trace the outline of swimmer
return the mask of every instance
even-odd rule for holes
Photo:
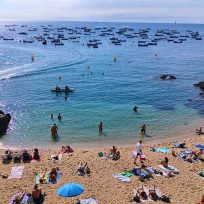
[[[137,112],[138,111],[138,107],[136,105],[133,109],[134,112]]]

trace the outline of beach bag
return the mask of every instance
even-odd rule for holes
[[[99,157],[103,157],[103,155],[104,157],[103,152],[99,152],[98,155]]]
[[[168,196],[162,195],[164,196],[162,196],[158,199],[166,203],[170,203],[170,200]]]
[[[199,174],[199,176],[204,177],[204,172],[202,170]]]

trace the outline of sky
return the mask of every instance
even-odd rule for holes
[[[13,20],[13,19],[20,20],[56,20],[79,21],[90,21],[113,22],[135,22],[172,23],[176,21],[179,23],[204,23],[204,0],[0,0],[0,19]]]

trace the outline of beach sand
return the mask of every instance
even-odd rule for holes
[[[65,203],[70,204],[75,204],[77,198],[82,199],[95,195],[100,204],[124,204],[135,203],[130,201],[133,197],[133,185],[137,187],[143,185],[147,187],[153,187],[153,185],[160,189],[162,195],[169,196],[172,203],[177,204],[195,204],[199,202],[204,194],[204,179],[190,170],[195,169],[199,171],[204,169],[204,163],[200,161],[192,164],[184,161],[178,158],[174,158],[171,154],[171,152],[166,154],[158,153],[154,153],[148,150],[152,147],[171,147],[170,143],[176,139],[167,139],[159,141],[147,142],[144,141],[143,146],[143,151],[147,157],[145,164],[156,167],[166,155],[169,159],[169,164],[177,168],[181,173],[173,178],[155,177],[154,178],[142,183],[136,176],[131,176],[131,183],[123,183],[113,178],[112,174],[122,172],[125,170],[130,170],[135,167],[131,154],[134,149],[134,143],[130,146],[118,146],[118,149],[121,153],[121,157],[117,162],[110,159],[104,160],[98,157],[97,153],[107,151],[111,148],[103,147],[105,148],[74,149],[74,152],[72,156],[68,156],[67,154],[63,154],[62,160],[55,163],[47,159],[51,154],[59,152],[59,149],[52,149],[47,150],[39,149],[42,161],[37,164],[30,163],[4,164],[0,163],[0,172],[9,174],[13,166],[25,166],[25,168],[21,179],[12,179],[0,178],[0,204],[7,204],[14,193],[26,189],[26,191],[31,192],[35,183],[35,173],[46,169],[50,170],[55,167],[59,167],[62,173],[62,178],[58,183],[49,185],[43,184],[38,185],[47,195],[45,198],[45,204],[61,204]],[[84,185],[85,191],[80,196],[71,198],[64,198],[57,196],[57,188],[66,183],[78,183]],[[204,144],[204,136],[194,136],[181,139],[179,139],[179,142],[185,142],[188,149],[195,150],[199,150],[193,146],[198,143]],[[91,170],[91,175],[83,177],[76,175],[76,168],[79,162],[87,162]],[[5,150],[0,150],[1,155]],[[33,154],[33,149],[28,151]],[[159,201],[156,203],[164,203]],[[176,149],[178,152],[180,149]]]

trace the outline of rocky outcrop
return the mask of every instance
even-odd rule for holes
[[[8,127],[9,123],[11,119],[11,115],[10,114],[6,114],[2,111],[0,109],[0,134],[4,134],[6,131]]]
[[[201,81],[196,84],[194,84],[195,87],[199,87],[200,89],[204,90],[204,81]]]
[[[175,80],[176,78],[177,77],[171,74],[161,74],[160,76],[156,77],[157,79],[166,80]]]

